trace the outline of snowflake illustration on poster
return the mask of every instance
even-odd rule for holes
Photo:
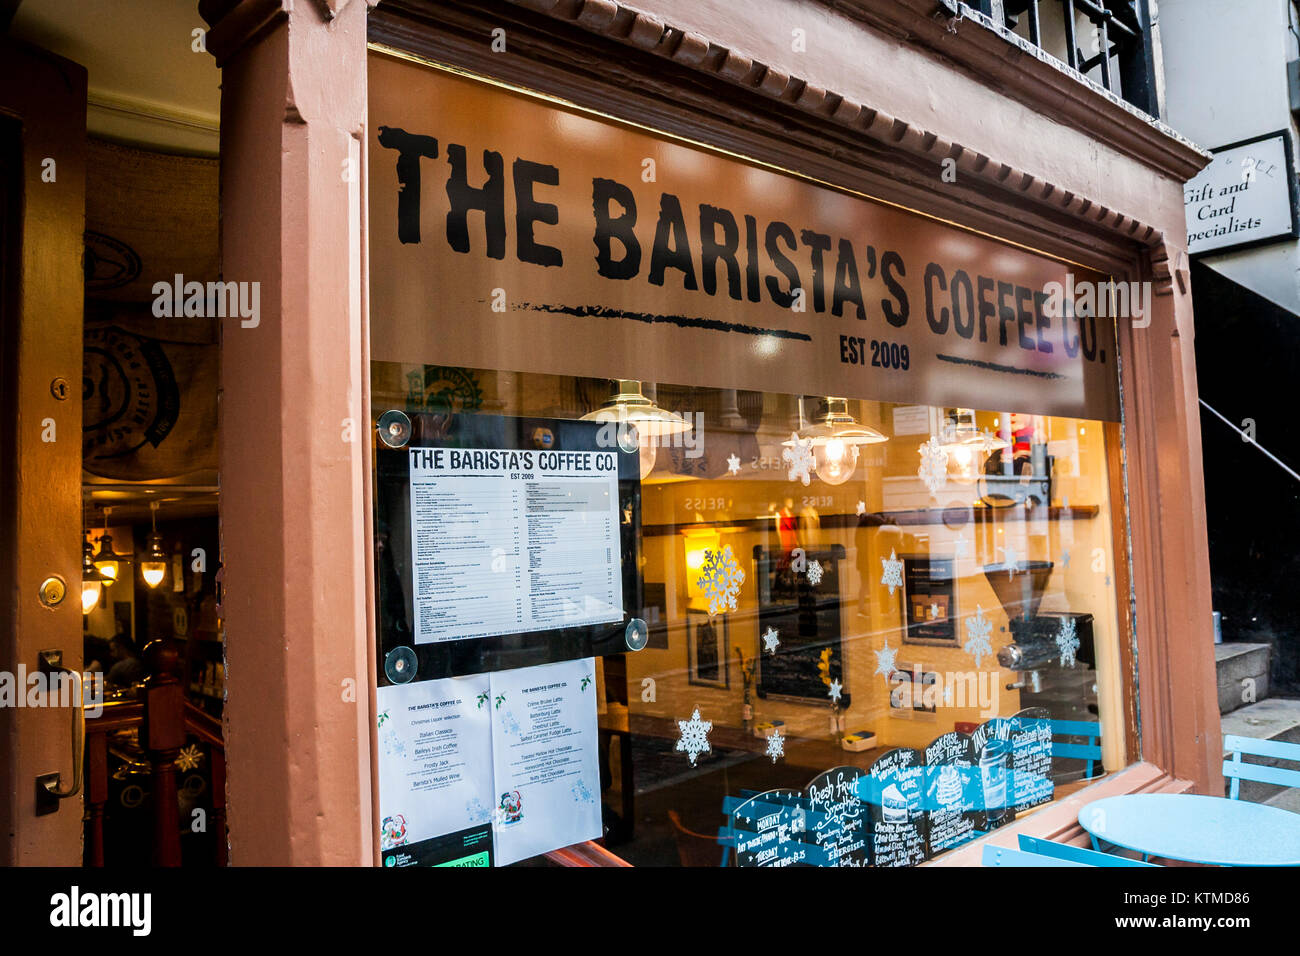
[[[963,646],[963,650],[975,657],[975,666],[979,668],[982,657],[992,653],[990,637],[992,622],[985,617],[982,606],[977,604],[977,614],[966,621],[967,639]]]
[[[745,574],[738,564],[730,545],[726,545],[720,550],[706,550],[702,572],[696,583],[709,601],[708,613],[711,617],[723,611],[736,610],[739,591],[745,580]]]

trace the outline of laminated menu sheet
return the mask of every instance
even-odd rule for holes
[[[503,865],[602,835],[597,737],[595,661],[590,658],[479,675],[387,686],[378,689],[381,849],[384,865],[484,866]]]

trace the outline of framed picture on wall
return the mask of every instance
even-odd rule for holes
[[[688,660],[688,680],[689,684],[729,689],[729,626],[727,614],[720,614],[711,618],[705,611],[687,609],[686,614]]]

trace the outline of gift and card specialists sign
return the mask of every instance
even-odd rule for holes
[[[1228,250],[1297,236],[1297,193],[1289,135],[1283,130],[1213,150],[1214,158],[1208,166],[1185,186],[1184,194],[1189,254]]]

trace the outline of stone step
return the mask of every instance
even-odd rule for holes
[[[1244,706],[1222,717],[1222,734],[1300,744],[1300,700],[1282,699],[1268,699]],[[1255,802],[1266,803],[1272,799],[1289,800],[1288,789],[1252,781],[1241,781],[1240,798]],[[1247,762],[1300,770],[1300,764],[1268,758],[1244,757]],[[1225,795],[1231,781],[1225,780]]]
[[[1271,645],[1264,643],[1231,642],[1215,645],[1218,700],[1221,714],[1225,714],[1268,697],[1268,680]]]

